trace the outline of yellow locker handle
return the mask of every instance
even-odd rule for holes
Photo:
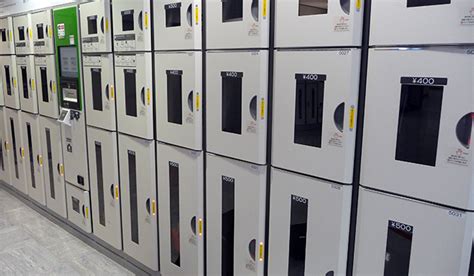
[[[152,200],[152,215],[155,216],[156,214],[156,201],[154,200]]]
[[[63,164],[59,163],[58,163],[57,167],[59,175],[62,176],[64,176],[64,168]]]
[[[23,160],[24,158],[24,148],[20,147],[20,155]]]
[[[37,161],[40,166],[43,166],[43,159],[42,155],[37,155]]]
[[[147,95],[146,93],[147,99],[147,105],[150,105],[151,103],[151,95],[150,88],[147,88]]]
[[[199,111],[200,107],[200,95],[198,91],[196,94],[196,111]]]
[[[89,210],[88,209],[90,208],[86,207],[85,206],[84,204],[83,206],[82,210],[83,208],[83,213],[86,219],[88,219],[89,215],[88,216]]]
[[[119,188],[118,184],[115,184],[115,197],[118,201],[119,197]]]
[[[260,112],[260,116],[262,120],[265,118],[265,99],[263,98],[261,98]]]
[[[109,93],[110,95],[110,99],[113,100],[114,98],[114,86],[112,85],[110,85],[110,89]]]
[[[263,242],[260,242],[259,247],[259,261],[262,262],[264,258],[264,247]]]
[[[199,236],[202,236],[203,234],[203,219],[201,218],[199,218],[198,223],[198,232]]]

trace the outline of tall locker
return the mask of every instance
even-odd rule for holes
[[[20,109],[20,99],[19,94],[17,74],[16,65],[16,55],[11,55],[9,56],[0,56],[0,68],[2,81],[1,81],[3,89],[4,98],[5,106],[15,109]]]
[[[69,183],[66,183],[66,192],[67,212],[68,220],[84,231],[88,233],[92,233],[92,227],[90,211],[90,199],[89,192],[81,189]]]
[[[207,247],[207,274],[212,275],[263,275],[264,262],[265,210],[266,184],[266,166],[259,166],[243,162],[207,154],[206,181],[206,212],[207,218],[206,227]]]
[[[31,22],[31,14],[30,13],[17,16],[13,17],[14,36],[15,40],[15,48],[16,54],[24,55],[33,54],[34,49],[33,48],[33,32]]]
[[[8,136],[6,116],[5,112],[6,108],[4,107],[0,107],[0,180],[10,185],[12,185],[11,179],[10,166],[11,163],[9,159],[9,152],[11,149],[11,144],[9,141]]]
[[[32,113],[38,113],[37,95],[35,75],[35,67],[34,60],[35,60],[33,55],[26,56],[16,56],[17,70],[18,82],[20,98],[20,104],[22,111],[26,111]]]
[[[160,212],[159,220],[160,246],[160,272],[164,275],[203,275],[204,256],[203,222],[203,153],[159,143],[157,143],[158,205]]]
[[[6,125],[8,134],[7,140],[11,141],[11,150],[8,151],[10,164],[11,185],[26,195],[28,190],[26,181],[25,166],[26,161],[25,155],[24,144],[22,139],[21,116],[22,111],[5,108]]]
[[[48,9],[43,11],[31,14],[32,27],[33,33],[33,39],[34,54],[54,54],[54,44],[53,35],[54,29],[52,19],[52,13],[50,9]]]
[[[34,61],[35,67],[35,72],[37,91],[38,110],[41,115],[56,119],[58,118],[59,114],[59,99],[57,91],[56,70],[55,58],[54,55],[35,55]]]
[[[101,0],[97,1],[80,4],[80,17],[82,52],[85,53],[112,52],[112,33],[111,10],[111,5],[110,0]]]
[[[13,18],[11,17],[0,18],[0,54],[9,55],[13,55],[15,54],[15,50],[13,25]]]
[[[122,250],[122,237],[120,205],[119,171],[118,164],[117,139],[117,133],[90,127],[88,127],[88,139],[90,183],[91,202],[94,207],[92,210],[92,219],[94,227],[94,235],[105,241],[119,250]]]
[[[158,243],[157,220],[156,191],[155,154],[155,142],[125,135],[119,134],[119,160],[121,167],[120,172],[121,190],[122,224],[123,234],[123,250],[127,254],[154,271],[158,271]]]

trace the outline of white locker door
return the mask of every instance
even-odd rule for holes
[[[356,122],[355,111],[357,106],[359,85],[360,50],[356,49],[305,51],[279,51],[275,52],[274,103],[273,123],[272,165],[278,167],[343,183],[352,184],[355,143]]]
[[[28,195],[33,199],[42,205],[46,205],[45,196],[45,191],[43,171],[44,160],[41,147],[39,124],[39,115],[30,114],[26,112],[22,112],[22,136],[25,152],[25,163],[26,181],[28,188]]]
[[[15,50],[13,32],[13,18],[11,17],[0,18],[0,54],[7,55],[13,55],[15,54]]]
[[[201,49],[202,45],[201,22],[201,0],[166,0],[154,5],[154,33],[155,50],[182,50]]]
[[[207,56],[207,96],[206,100],[207,114],[207,143],[209,152],[211,152],[260,164],[266,164],[266,143],[267,131],[266,108],[268,83],[268,51],[248,51],[244,52],[210,52]]]
[[[269,275],[277,275],[287,271],[289,275],[346,275],[346,270],[350,217],[352,187],[348,185],[341,185],[277,169],[272,169],[271,180],[270,217],[269,240],[269,261],[268,271]]]
[[[263,275],[264,261],[264,238],[266,183],[266,166],[260,166],[216,156],[207,153],[206,200],[207,227],[206,231],[207,241],[207,271],[209,275]]]
[[[119,175],[117,145],[117,133],[90,127],[88,127],[88,139],[90,183],[91,200],[93,208],[92,211],[92,216],[94,228],[94,234],[98,237],[119,250],[122,250],[122,236],[121,225]]]
[[[123,234],[123,244],[124,252],[149,268],[155,271],[159,271],[158,264],[158,243],[156,193],[155,152],[155,142],[119,134],[119,153],[121,188],[122,224]]]
[[[16,60],[17,62],[17,70],[18,82],[20,98],[20,103],[22,111],[26,111],[32,113],[38,113],[37,94],[36,87],[35,72],[34,55],[29,55],[27,56],[17,56]]]
[[[6,120],[6,124],[8,132],[8,140],[11,141],[11,150],[8,151],[9,155],[10,164],[11,170],[10,169],[12,182],[11,183],[16,189],[20,191],[26,195],[28,190],[27,187],[25,171],[25,164],[27,161],[25,157],[25,152],[22,139],[21,116],[21,111],[6,108],[5,111]]]
[[[470,53],[473,48],[453,47],[420,50],[384,49],[371,50],[369,59],[361,176],[361,183],[366,186],[464,209],[474,210],[474,189],[471,140],[473,119],[473,97],[474,85],[472,73],[474,58]]]
[[[156,122],[157,136],[157,140],[196,150],[202,150],[202,113],[201,109],[202,87],[202,54],[199,52],[176,52],[172,53],[155,53],[155,72],[156,110],[157,118]]]
[[[56,83],[55,56],[53,55],[46,55],[44,56],[35,56],[35,71],[37,92],[38,104],[38,108],[40,115],[47,116],[54,119],[58,118],[59,109],[57,89]]]
[[[31,22],[31,14],[30,13],[19,16],[13,17],[14,36],[15,40],[15,44],[16,54],[25,55],[29,54],[33,54],[33,43],[32,45],[33,37],[33,32]]]
[[[461,211],[372,191],[365,189],[360,189],[354,264],[354,275],[472,275],[472,270],[468,273],[473,245],[473,213]]]
[[[112,52],[112,34],[111,10],[110,0],[101,0],[97,1],[80,4],[79,8],[80,10],[80,24],[81,30],[82,52],[87,53]]]
[[[41,145],[43,152],[43,169],[46,197],[46,206],[51,210],[65,218],[67,217],[66,210],[66,201],[65,184],[63,158],[62,151],[61,134],[60,123],[53,119],[41,116],[39,117]]]
[[[159,143],[157,143],[158,191],[158,208],[160,212],[159,223],[160,243],[160,272],[164,275],[179,275],[183,276],[192,275],[203,275],[203,262],[204,258],[202,229],[203,207],[203,153]]]
[[[4,107],[0,107],[0,180],[12,186],[11,181],[10,164],[9,155],[9,151],[11,148],[11,144],[9,141],[8,136],[6,116]]]
[[[68,220],[70,221],[84,231],[88,233],[92,233],[92,229],[90,213],[90,203],[89,192],[76,187],[66,182],[66,195]]]
[[[83,55],[83,71],[84,83],[85,105],[87,116],[87,125],[101,128],[112,131],[116,131],[116,124],[114,82],[113,54],[103,54],[101,55]]]
[[[133,1],[125,0],[114,0],[112,7],[113,11],[114,47],[114,51],[152,51],[151,43],[152,39],[151,30],[151,9],[150,0],[137,0]]]
[[[153,119],[153,103],[154,99],[152,86],[153,82],[152,79],[153,74],[152,57],[152,53],[138,53],[129,55],[115,55],[115,72],[116,82],[118,131],[124,133],[146,139],[153,139],[154,134],[153,129],[154,124]]]
[[[43,11],[31,14],[31,18],[33,33],[33,38],[34,54],[54,54],[54,39],[53,34],[52,13],[50,9],[48,9]]]
[[[267,48],[269,45],[269,28],[270,6],[270,1],[264,0],[238,0],[234,1],[207,1],[206,6],[207,49],[239,48]]]
[[[20,109],[20,103],[17,74],[16,63],[16,58],[15,54],[10,56],[0,56],[0,66],[4,96],[5,106],[15,109]]]

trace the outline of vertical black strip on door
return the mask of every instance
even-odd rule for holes
[[[131,230],[131,240],[137,244],[139,244],[138,216],[137,189],[137,185],[136,162],[136,154],[134,151],[128,150],[128,163],[129,181],[130,199],[129,197],[130,208]]]
[[[46,136],[47,152],[48,164],[50,193],[52,199],[55,199],[55,191],[53,165],[52,145],[51,142],[51,132],[49,128],[46,128],[45,131]]]
[[[385,257],[384,276],[409,276],[409,271],[411,249],[413,233],[413,226],[402,223],[395,221],[389,220],[388,225],[386,247]]]
[[[97,177],[98,200],[99,210],[99,222],[102,226],[106,226],[105,211],[104,187],[103,174],[102,148],[101,143],[96,141],[95,144],[96,167]]]
[[[28,83],[28,79],[27,70],[26,66],[21,66],[22,83],[23,91],[23,96],[26,100],[27,99],[29,98]]]
[[[42,100],[44,102],[49,102],[48,86],[47,73],[47,68],[45,67],[40,67],[41,81]]]
[[[14,121],[11,117],[10,119],[10,126],[12,139],[13,151],[14,160],[15,176],[18,180],[19,178],[18,159],[17,153],[17,149],[15,133]]]
[[[176,265],[180,267],[180,224],[179,222],[180,218],[179,191],[180,193],[179,182],[179,164],[169,161],[169,189],[170,195],[170,230],[171,252],[171,262]]]
[[[98,111],[102,111],[103,110],[102,91],[101,68],[91,68],[90,71],[91,71],[92,91],[93,109]]]
[[[291,195],[290,225],[289,244],[288,269],[288,275],[297,276],[301,276],[305,275],[306,246],[307,236],[308,212],[309,199],[295,195]]]
[[[10,71],[10,67],[8,65],[4,65],[5,73],[6,82],[7,90],[7,95],[11,96],[12,95],[11,82]]]
[[[168,122],[179,124],[182,124],[182,74],[183,74],[181,70],[166,70],[167,78],[167,108]]]
[[[137,97],[136,76],[136,70],[134,69],[124,69],[125,85],[125,93],[126,115],[130,116],[137,117]]]
[[[243,0],[223,0],[222,3],[222,19],[224,23],[227,22],[241,21],[243,18]]]
[[[243,72],[221,72],[222,86],[222,131],[241,135],[242,129],[242,86]]]
[[[30,123],[26,123],[27,129],[28,148],[29,152],[30,171],[30,174],[32,182],[32,187],[35,188],[36,188],[35,176],[34,171],[35,171],[34,164],[35,166],[34,161],[35,161],[33,151],[31,127]]]
[[[235,179],[227,176],[222,176],[222,195],[221,202],[222,206],[221,235],[221,276],[234,276],[234,240],[235,218]]]

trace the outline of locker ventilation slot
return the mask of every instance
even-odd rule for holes
[[[290,227],[289,253],[288,268],[288,275],[302,276],[305,275],[305,267],[306,249],[308,209],[309,200],[305,198],[295,195],[291,195],[291,204]]]
[[[37,31],[37,38],[40,39],[44,39],[44,31],[43,24],[38,24],[36,25]]]
[[[235,179],[226,176],[222,176],[222,225],[221,258],[221,266],[222,276],[233,276],[234,266],[234,241],[235,207]]]
[[[31,127],[32,126],[28,123],[26,123],[27,129],[28,148],[29,154],[30,170],[30,174],[32,182],[32,187],[35,188],[36,188],[35,176],[35,170],[34,163],[35,161],[33,151]]]
[[[328,12],[328,0],[298,0],[299,4],[298,15],[301,16],[315,15],[322,14],[327,14]]]
[[[136,163],[136,159],[135,152],[131,151],[128,151],[128,167],[129,175],[130,197],[130,208],[131,230],[131,240],[137,244],[139,244],[139,238],[138,219],[137,186]]]
[[[45,102],[49,102],[48,88],[47,73],[47,68],[45,67],[40,67],[41,83],[42,97],[42,101]]]
[[[103,110],[102,92],[102,88],[101,69],[99,68],[91,68],[92,91],[93,107],[94,110],[101,111]]]
[[[227,22],[242,21],[243,17],[243,0],[222,0],[222,19],[224,23]]]
[[[47,149],[48,167],[49,176],[50,192],[51,198],[55,199],[55,187],[54,183],[53,166],[52,146],[51,141],[51,134],[50,129],[46,128],[45,132],[46,136]]]
[[[99,222],[102,226],[106,226],[105,211],[104,187],[103,174],[102,150],[101,143],[97,142],[96,142],[95,143],[96,167],[97,175],[97,186],[98,192],[99,218]]]
[[[26,100],[27,99],[29,98],[28,83],[28,77],[27,70],[26,66],[21,66],[22,85],[23,91],[23,96]]]
[[[168,122],[173,123],[182,124],[182,71],[178,70],[166,70],[167,78],[167,108]]]
[[[179,191],[179,164],[173,162],[169,162],[169,181],[170,203],[170,230],[171,252],[171,262],[176,265],[180,267],[180,220]]]
[[[413,230],[413,226],[408,225],[394,221],[388,220],[388,228],[386,248],[385,257],[384,276],[409,275],[409,267],[410,261],[411,249]]]
[[[87,17],[88,29],[88,33],[89,35],[93,34],[97,34],[98,30],[97,25],[97,15],[93,15],[95,16],[89,16]]]
[[[134,69],[124,69],[125,83],[125,89],[126,111],[126,115],[130,116],[137,117],[137,101],[136,80],[136,70]]]
[[[165,5],[166,21],[166,27],[174,27],[181,26],[181,3],[171,3],[173,4],[169,4]]]
[[[133,31],[134,29],[134,10],[127,10],[121,12],[122,20],[122,31]]]
[[[451,0],[407,0],[407,6],[408,8],[413,7],[429,6],[438,5],[451,4]]]
[[[10,71],[10,67],[8,65],[4,65],[5,74],[5,78],[7,90],[7,95],[11,96],[12,95],[11,82]]]
[[[19,175],[18,160],[17,150],[16,139],[14,124],[14,122],[12,118],[10,118],[10,124],[12,140],[13,148],[14,163],[15,171],[15,175],[16,179],[19,179]]]
[[[242,129],[242,84],[243,72],[221,72],[222,82],[222,131],[241,135]]]

